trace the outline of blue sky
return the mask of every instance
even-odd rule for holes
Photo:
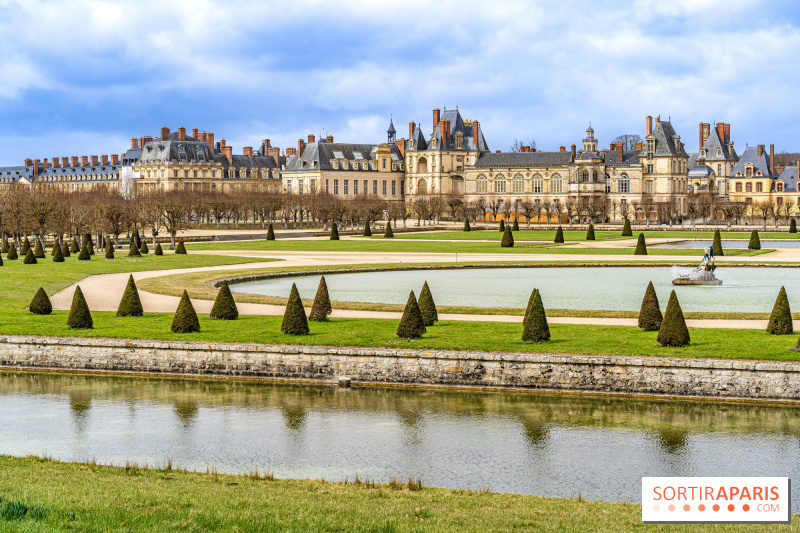
[[[643,134],[646,114],[670,118],[690,151],[697,151],[698,122],[730,121],[733,139],[740,154],[746,145],[775,143],[777,151],[799,151],[797,89],[800,85],[800,69],[795,68],[800,42],[800,9],[792,1],[707,0],[565,1],[414,1],[226,1],[0,0],[0,165],[20,164],[24,158],[123,153],[132,137],[157,134],[161,126],[212,131],[233,146],[235,153],[268,137],[276,147],[296,146],[298,138],[323,131],[347,142],[382,142],[391,111],[399,136],[406,136],[411,119],[431,130],[431,109],[458,106],[464,117],[480,120],[490,148],[508,150],[515,139],[535,139],[540,149],[551,150],[580,141],[590,120],[602,147],[622,132]]]

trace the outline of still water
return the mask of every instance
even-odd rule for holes
[[[223,472],[273,471],[277,477],[341,479],[357,475],[386,481],[391,477],[420,477],[425,485],[559,496],[573,496],[611,501],[639,501],[641,476],[793,476],[800,468],[800,408],[790,406],[631,399],[534,394],[368,388],[342,389],[318,386],[0,372],[0,453],[20,456],[36,454],[63,460],[96,459],[100,462],[164,465],[168,461],[196,471],[214,467]],[[798,509],[800,484],[793,484],[793,505]]]
[[[676,290],[683,311],[771,312],[781,286],[785,285],[790,302],[800,300],[800,268],[719,267],[714,274],[724,282],[722,286],[674,286],[670,283],[675,277],[692,269],[687,267],[562,267],[558,268],[513,268],[377,272],[325,275],[331,299],[337,301],[405,304],[412,289],[418,295],[426,279],[437,305],[458,306],[524,308],[533,288],[539,288],[545,308],[552,309],[611,310],[639,311],[648,282],[653,281],[662,308],[666,305],[671,290]],[[237,292],[288,297],[293,282],[303,298],[314,298],[319,282],[319,275],[255,281],[231,285],[231,290]]]

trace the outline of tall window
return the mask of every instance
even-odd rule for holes
[[[387,195],[387,180],[382,180],[382,195],[385,196]]]
[[[745,185],[745,188],[746,192],[752,192],[752,184],[751,182],[747,182]]]
[[[618,180],[618,193],[630,193],[630,180],[628,179],[622,179]]]
[[[590,175],[588,170],[584,170],[581,172],[581,176],[580,181],[583,183],[588,183],[590,178]]]
[[[543,189],[544,181],[540,173],[536,173],[532,179],[532,193],[542,193]]]
[[[363,185],[362,194],[366,195],[369,193],[368,184],[369,183],[368,180],[363,180]]]
[[[479,194],[486,194],[488,191],[488,180],[486,175],[482,174],[476,177],[476,192]]]
[[[763,183],[761,182],[757,182],[756,185],[756,192],[763,192]]]
[[[718,164],[717,167],[717,175],[720,176],[722,175],[722,164]]]
[[[550,189],[551,193],[563,193],[563,183],[562,179],[560,175],[556,173],[551,176],[550,181]]]
[[[524,193],[524,177],[518,173],[513,176],[513,193],[520,194]]]
[[[647,180],[645,184],[645,192],[649,194],[652,194],[653,192],[653,181],[651,180]]]
[[[338,179],[334,179],[334,190],[333,194],[336,195],[340,194],[339,193],[339,181]]]
[[[299,194],[303,194],[304,192],[304,181],[303,179],[299,179],[298,182],[298,192]]]
[[[345,179],[343,183],[344,189],[343,191],[345,196],[348,195],[349,195],[349,180],[347,179]]]
[[[378,195],[378,180],[373,180],[373,195]]]
[[[506,192],[506,180],[504,174],[499,174],[495,177],[494,184],[494,193],[501,193],[501,194]]]
[[[396,182],[394,179],[391,183],[391,192],[392,196],[396,196]]]
[[[359,184],[358,180],[354,180],[353,183],[353,192],[354,196],[357,196],[358,194],[358,188]]]
[[[654,171],[654,165],[652,164],[647,164],[647,172],[648,174],[652,174]]]
[[[736,182],[735,185],[735,191],[738,192],[742,192],[742,182]]]

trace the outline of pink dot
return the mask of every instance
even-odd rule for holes
[[[703,510],[704,512],[706,508],[704,504],[700,504],[698,507],[698,510],[702,512]]]
[[[735,505],[733,504],[729,504],[728,507],[728,511],[734,511],[735,509]]]
[[[713,511],[718,511],[720,510],[720,506],[718,504],[714,504],[713,507]]]
[[[685,504],[683,507],[684,512],[685,511],[689,511],[691,508],[689,504]]]
[[[746,512],[750,510],[750,506],[748,504],[744,504],[743,506],[743,510]]]
[[[660,505],[656,504],[656,506],[655,504],[653,508],[655,512],[660,511]]]
[[[674,504],[670,504],[668,507],[669,511],[674,511],[676,507],[675,506]]]

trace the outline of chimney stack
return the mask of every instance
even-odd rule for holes
[[[96,155],[92,155],[91,158],[91,165],[93,166],[97,166],[98,164],[98,156]]]
[[[297,151],[296,149],[292,147],[293,148],[287,148],[285,154],[286,152],[286,156],[290,156],[297,155]]]
[[[641,141],[637,141],[635,144],[635,149],[638,150],[642,150],[643,148],[643,144]]]
[[[136,138],[131,138],[130,141],[130,148],[133,149],[138,148],[138,139]]]
[[[560,146],[559,151],[562,152],[566,152],[565,146]]]
[[[653,126],[653,121],[652,116],[647,116],[646,119],[646,135],[648,136],[652,134]]]
[[[406,150],[406,146],[407,140],[405,139],[399,139],[395,141],[395,144],[399,149],[401,153],[401,157],[403,157],[404,158]]]
[[[720,139],[721,143],[725,144],[725,137],[724,128],[725,124],[719,121],[716,125],[717,133]]]
[[[26,158],[24,161],[24,165],[25,167],[32,166],[33,162],[32,159]]]
[[[573,144],[571,146],[571,162],[574,162],[576,157],[576,146],[577,145]]]
[[[70,166],[69,159],[68,157],[62,157],[61,160],[61,167],[64,168],[68,167]]]
[[[416,126],[415,122],[411,121],[410,123],[409,121],[409,139],[412,139],[414,134],[414,131]]]
[[[185,141],[186,139],[186,128],[184,127],[179,127],[178,134],[179,132],[179,136],[178,137],[180,141]]]
[[[71,156],[71,166],[74,167],[78,167],[79,165],[79,158],[76,156]]]
[[[197,128],[193,128],[192,131],[192,136],[196,141],[198,138],[198,130]]]
[[[658,126],[660,122],[660,115],[656,117],[655,116],[654,128]]]
[[[617,142],[615,146],[616,154],[616,163],[620,163],[624,160],[623,144],[622,142]]]
[[[100,160],[102,165],[104,166],[108,164],[108,159],[109,161],[108,155],[101,155]]]
[[[298,139],[298,143],[297,152],[298,157],[301,157],[303,153],[305,145],[305,141],[302,139]]]
[[[725,123],[724,128],[725,140],[724,138],[723,142],[726,143],[730,142],[730,123]]]
[[[207,144],[211,153],[214,154],[215,146],[215,136],[213,132],[207,132],[206,134],[206,138]]]
[[[117,165],[119,162],[119,158],[117,154],[112,154],[111,157],[111,164],[113,165]]]
[[[221,149],[226,147],[227,146],[226,142],[226,138],[225,140],[224,138],[220,140],[220,147]]]
[[[33,162],[33,175],[34,179],[38,177],[40,160],[38,159],[34,159]]]
[[[201,131],[199,132],[198,132],[197,140],[204,142],[206,142],[206,133],[205,131]]]
[[[47,170],[48,168],[48,160],[49,159],[45,158],[43,160],[43,170]]]
[[[86,156],[80,156],[80,165],[81,167],[88,166],[88,157]]]
[[[775,169],[775,167],[774,144],[770,144],[770,159],[769,166],[771,176],[776,174]]]
[[[167,127],[162,127],[161,130],[161,137],[160,137],[162,141],[166,141],[169,136],[171,130]]]
[[[252,147],[247,146],[243,148],[243,154],[247,156],[248,156],[248,158],[252,159],[253,155],[253,147]]]
[[[326,141],[327,139],[327,142],[332,144],[334,142],[334,138],[333,135],[328,135]]]
[[[449,137],[449,120],[441,120],[439,123],[440,136],[442,137],[441,147],[439,147],[443,149],[447,147],[447,141]]]
[[[273,158],[275,162],[277,168],[280,168],[280,148],[276,147],[269,147],[266,151],[266,155]]]
[[[761,157],[763,154],[765,145],[758,144],[760,145],[757,145],[757,153],[758,157]]]
[[[311,144],[315,142],[315,135],[313,134],[309,134],[308,137],[308,144]]]
[[[440,109],[438,108],[434,108],[433,111],[433,131],[435,132],[436,128],[440,121]]]
[[[479,127],[479,123],[477,120],[472,122],[473,130],[473,135],[474,139],[475,149],[479,149],[479,140],[480,136]]]
[[[700,123],[699,124],[699,146],[698,151],[703,149],[704,144],[703,134],[704,132],[704,123],[702,122]]]
[[[265,150],[271,148],[271,143],[270,139],[264,139],[263,142]]]
[[[226,147],[222,147],[222,152],[226,157],[229,165],[232,165],[232,147],[230,146],[224,146]]]

